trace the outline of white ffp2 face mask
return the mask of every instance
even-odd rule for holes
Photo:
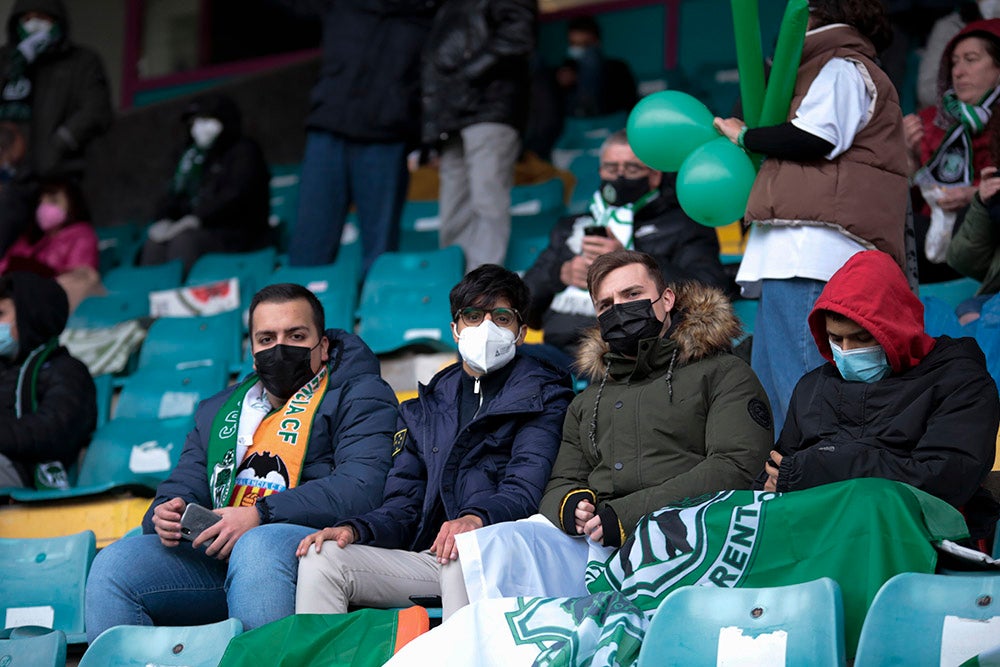
[[[191,136],[197,146],[204,150],[210,147],[222,132],[223,126],[221,122],[214,118],[197,118],[192,122],[191,129]]]
[[[516,335],[508,329],[501,328],[489,320],[484,320],[481,324],[464,328],[458,335],[458,346],[461,357],[475,372],[485,374],[504,366],[512,360],[516,352]]]

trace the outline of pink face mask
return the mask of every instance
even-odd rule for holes
[[[47,232],[56,229],[66,221],[67,213],[65,210],[56,204],[44,202],[40,203],[36,211],[36,219],[39,226],[42,231]]]

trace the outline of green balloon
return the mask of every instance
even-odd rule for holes
[[[756,176],[754,165],[745,152],[726,138],[718,138],[698,148],[691,153],[680,168],[676,183],[676,191],[680,205],[687,215],[697,222],[710,227],[717,227],[729,224],[743,216],[749,195]]]
[[[718,137],[718,132],[712,127],[713,115],[703,103],[690,95],[677,91],[669,90],[650,94],[639,101],[630,113],[627,124],[628,140],[633,151],[642,162],[655,169],[670,172],[677,171],[688,155],[696,148]]]

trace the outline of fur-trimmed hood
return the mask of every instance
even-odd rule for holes
[[[688,283],[671,287],[677,297],[671,313],[674,322],[668,338],[676,344],[677,362],[683,365],[720,352],[732,350],[732,340],[741,335],[742,327],[727,298],[720,290],[697,283]],[[577,352],[575,366],[577,372],[593,381],[602,377],[609,362],[619,355],[611,355],[609,346],[601,337],[599,327],[593,327],[582,335]]]

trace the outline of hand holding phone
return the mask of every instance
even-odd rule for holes
[[[186,507],[181,519],[181,537],[186,540],[193,541],[206,529],[221,520],[222,517],[210,510],[197,504],[189,503]],[[206,547],[210,545],[212,541],[205,542]]]

